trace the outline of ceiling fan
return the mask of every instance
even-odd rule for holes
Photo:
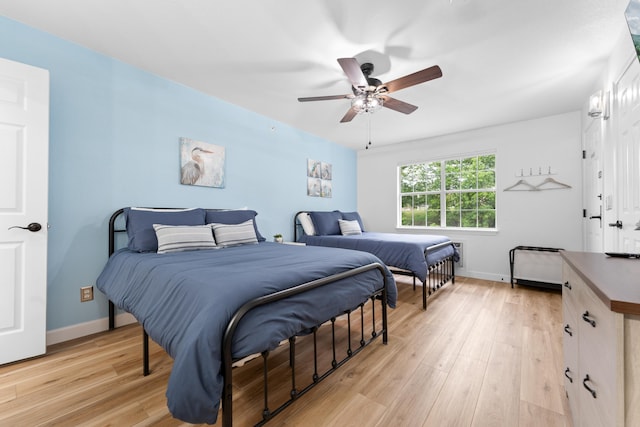
[[[409,114],[416,110],[417,106],[392,98],[387,94],[431,80],[442,77],[442,70],[436,65],[391,81],[384,83],[370,76],[375,67],[370,63],[364,63],[360,66],[355,58],[339,58],[338,62],[351,82],[353,94],[297,98],[301,102],[342,99],[351,99],[351,107],[341,120],[341,123],[350,122],[358,113],[370,113],[384,106],[391,109],[405,114]]]

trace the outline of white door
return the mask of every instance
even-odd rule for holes
[[[48,173],[49,71],[0,58],[0,364],[43,354],[46,349],[46,292]],[[28,227],[32,230],[16,227]]]
[[[623,225],[620,229],[616,228],[618,235],[618,251],[640,253],[640,230],[634,230],[640,227],[640,66],[635,60],[622,76],[617,85],[618,117],[618,137],[616,143],[616,184],[618,221]]]
[[[591,252],[603,252],[603,220],[604,216],[602,211],[603,187],[602,139],[602,131],[601,120],[597,119],[590,121],[589,125],[585,132],[584,139],[585,143],[584,176],[583,180],[585,184],[584,193],[584,204],[586,211],[586,218],[585,233],[586,251]]]

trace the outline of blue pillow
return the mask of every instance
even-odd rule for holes
[[[206,224],[216,223],[221,224],[235,225],[243,223],[249,220],[253,220],[253,225],[258,242],[262,242],[266,240],[259,232],[257,226],[255,218],[257,215],[257,211],[242,209],[237,210],[206,210]]]
[[[340,235],[341,233],[338,220],[342,219],[342,214],[338,211],[334,211],[330,212],[324,211],[311,211],[310,215],[314,225],[316,235]]]
[[[357,220],[360,226],[361,231],[365,231],[364,228],[362,220],[358,212],[357,211],[355,212],[341,212],[342,217],[341,219],[349,221],[353,220]]]
[[[205,225],[205,210],[199,208],[179,210],[146,209],[144,208],[125,208],[124,211],[127,233],[129,238],[128,247],[131,251],[144,252],[157,251],[158,247],[158,243],[153,224],[172,225]]]

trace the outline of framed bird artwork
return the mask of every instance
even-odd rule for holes
[[[191,185],[224,188],[225,182],[225,148],[221,146],[216,145],[183,137],[179,138],[180,152],[180,183],[186,185]]]

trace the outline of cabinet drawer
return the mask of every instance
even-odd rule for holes
[[[607,378],[603,377],[597,372],[586,373],[590,368],[581,369],[580,375],[578,379],[576,392],[579,403],[579,408],[580,426],[591,427],[589,426],[606,427],[610,427],[618,425],[616,422],[616,410],[617,412],[616,398],[607,392],[607,388],[611,388]],[[595,395],[589,390],[585,387],[589,387]]]
[[[622,380],[621,375],[618,371],[623,364],[622,360],[618,360],[621,356],[621,346],[622,319],[619,314],[610,311],[602,302],[585,284],[581,283],[582,287],[578,304],[578,325],[579,343],[578,347],[579,359],[579,385],[581,417],[585,425],[608,426],[616,426],[616,418],[617,404],[622,396],[618,395],[618,382]]]
[[[574,312],[577,308],[581,286],[585,286],[584,284],[574,270],[569,267],[566,263],[563,263],[563,274],[562,297],[563,305],[568,305],[574,309]]]
[[[598,365],[603,365],[608,364],[615,365],[616,361],[617,345],[617,341],[616,320],[620,315],[609,310],[602,302],[586,285],[582,284],[583,288],[581,291],[577,309],[579,336],[580,334],[580,352],[585,352],[590,355],[589,359],[596,361]]]

